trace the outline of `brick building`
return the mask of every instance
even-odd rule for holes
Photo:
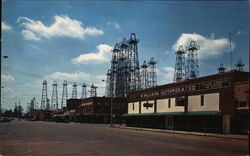
[[[248,81],[249,72],[243,72],[232,70],[232,71],[198,78],[184,81],[182,82],[163,85],[128,94],[127,100],[128,104],[128,113],[123,115],[126,120],[128,126],[134,126],[155,128],[159,128],[194,131],[210,132],[223,133],[239,133],[239,127],[237,122],[239,119],[238,114],[237,105],[249,106],[242,102],[247,99],[245,93],[250,91],[245,85],[245,81]],[[243,120],[248,123],[248,118],[245,117]],[[238,92],[237,88],[240,88],[240,93]],[[246,114],[248,115],[248,110]]]
[[[71,99],[67,100],[67,108],[70,110],[74,110],[72,116],[72,120],[79,122],[96,123],[108,123],[110,122],[111,112],[111,98],[101,97],[90,97],[92,98],[80,99]],[[120,122],[122,114],[126,113],[127,109],[126,104],[126,102],[124,98],[113,98],[112,101],[112,106],[113,122]]]

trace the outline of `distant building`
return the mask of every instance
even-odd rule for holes
[[[69,99],[67,102],[67,106],[68,110],[71,110],[71,115],[72,120],[73,120],[77,122],[98,123],[110,123],[111,113],[111,98],[103,97],[89,97],[91,98],[81,99]],[[124,98],[112,98],[112,106],[113,122],[119,123],[121,119],[121,115],[126,113],[127,109],[126,104],[126,102]]]
[[[128,113],[123,115],[126,120],[128,126],[132,126],[156,128],[171,129],[193,131],[222,133],[226,134],[231,133],[239,133],[239,129],[247,129],[249,120],[247,117],[248,113],[245,113],[245,117],[241,119],[243,122],[238,123],[240,110],[248,110],[249,106],[249,100],[247,101],[249,93],[249,84],[244,81],[248,81],[249,72],[234,71],[233,71],[207,76],[185,81],[163,85],[128,94],[127,100],[128,106]],[[245,124],[244,126],[240,125],[238,124]]]

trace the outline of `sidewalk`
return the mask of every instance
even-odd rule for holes
[[[133,130],[150,131],[154,132],[169,133],[180,134],[189,135],[204,136],[211,137],[224,138],[229,139],[244,140],[248,140],[248,135],[240,135],[224,134],[226,135],[222,134],[209,133],[195,132],[182,131],[174,130],[157,129],[144,128],[134,127],[129,127],[117,125],[113,125],[112,128],[130,129]]]

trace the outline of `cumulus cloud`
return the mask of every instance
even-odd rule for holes
[[[5,81],[14,81],[15,79],[13,76],[9,75],[1,75],[2,80]]]
[[[32,31],[28,30],[22,30],[21,32],[25,39],[28,40],[32,40],[39,41],[40,39],[40,38],[36,36],[38,35],[35,35]]]
[[[80,21],[71,18],[67,16],[59,16],[57,15],[53,17],[54,19],[54,23],[53,23],[49,26],[44,25],[44,23],[38,20],[34,20],[27,17],[19,17],[17,21],[18,22],[25,28],[21,32],[25,39],[29,40],[33,40],[37,41],[41,39],[41,38],[45,38],[62,37],[62,36],[67,37],[84,39],[86,35],[94,36],[97,35],[103,35],[104,33],[103,31],[98,29],[94,27],[88,27],[84,28],[83,26],[84,24]]]
[[[108,27],[109,26],[113,26],[115,29],[120,30],[120,25],[116,22],[107,22]]]
[[[2,29],[2,31],[7,31],[12,29],[13,28],[9,25],[8,25],[4,22],[1,23]]]
[[[172,46],[172,48],[175,52],[181,44],[182,45],[185,47],[189,45],[191,41],[195,41],[197,45],[199,45],[200,48],[198,52],[199,59],[205,59],[222,55],[224,53],[229,52],[230,43],[229,39],[225,38],[223,38],[215,39],[215,37],[213,33],[210,38],[205,37],[199,34],[194,33],[192,34],[184,33],[177,39],[176,43]],[[235,45],[236,44],[232,43],[232,50],[234,49]]]
[[[157,77],[159,77],[158,82],[159,86],[160,85],[168,83],[172,83],[173,81],[174,72],[174,68],[169,66],[167,66],[165,67],[157,68],[156,73],[157,71]]]
[[[97,46],[97,50],[99,50],[95,53],[93,53],[81,54],[81,55],[77,57],[72,59],[71,62],[74,64],[98,64],[102,63],[109,62],[111,57],[111,53],[112,47],[106,44],[101,44]]]

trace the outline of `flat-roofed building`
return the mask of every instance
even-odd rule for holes
[[[237,114],[235,101],[235,97],[241,97],[242,93],[238,93],[236,84],[248,80],[249,72],[244,72],[233,70],[231,71],[212,75],[170,84],[163,85],[135,92],[129,93],[127,98],[128,108],[128,113],[123,115],[126,120],[128,126],[134,126],[155,128],[159,128],[194,131],[224,133],[232,133],[237,132],[237,126],[235,122]]]

